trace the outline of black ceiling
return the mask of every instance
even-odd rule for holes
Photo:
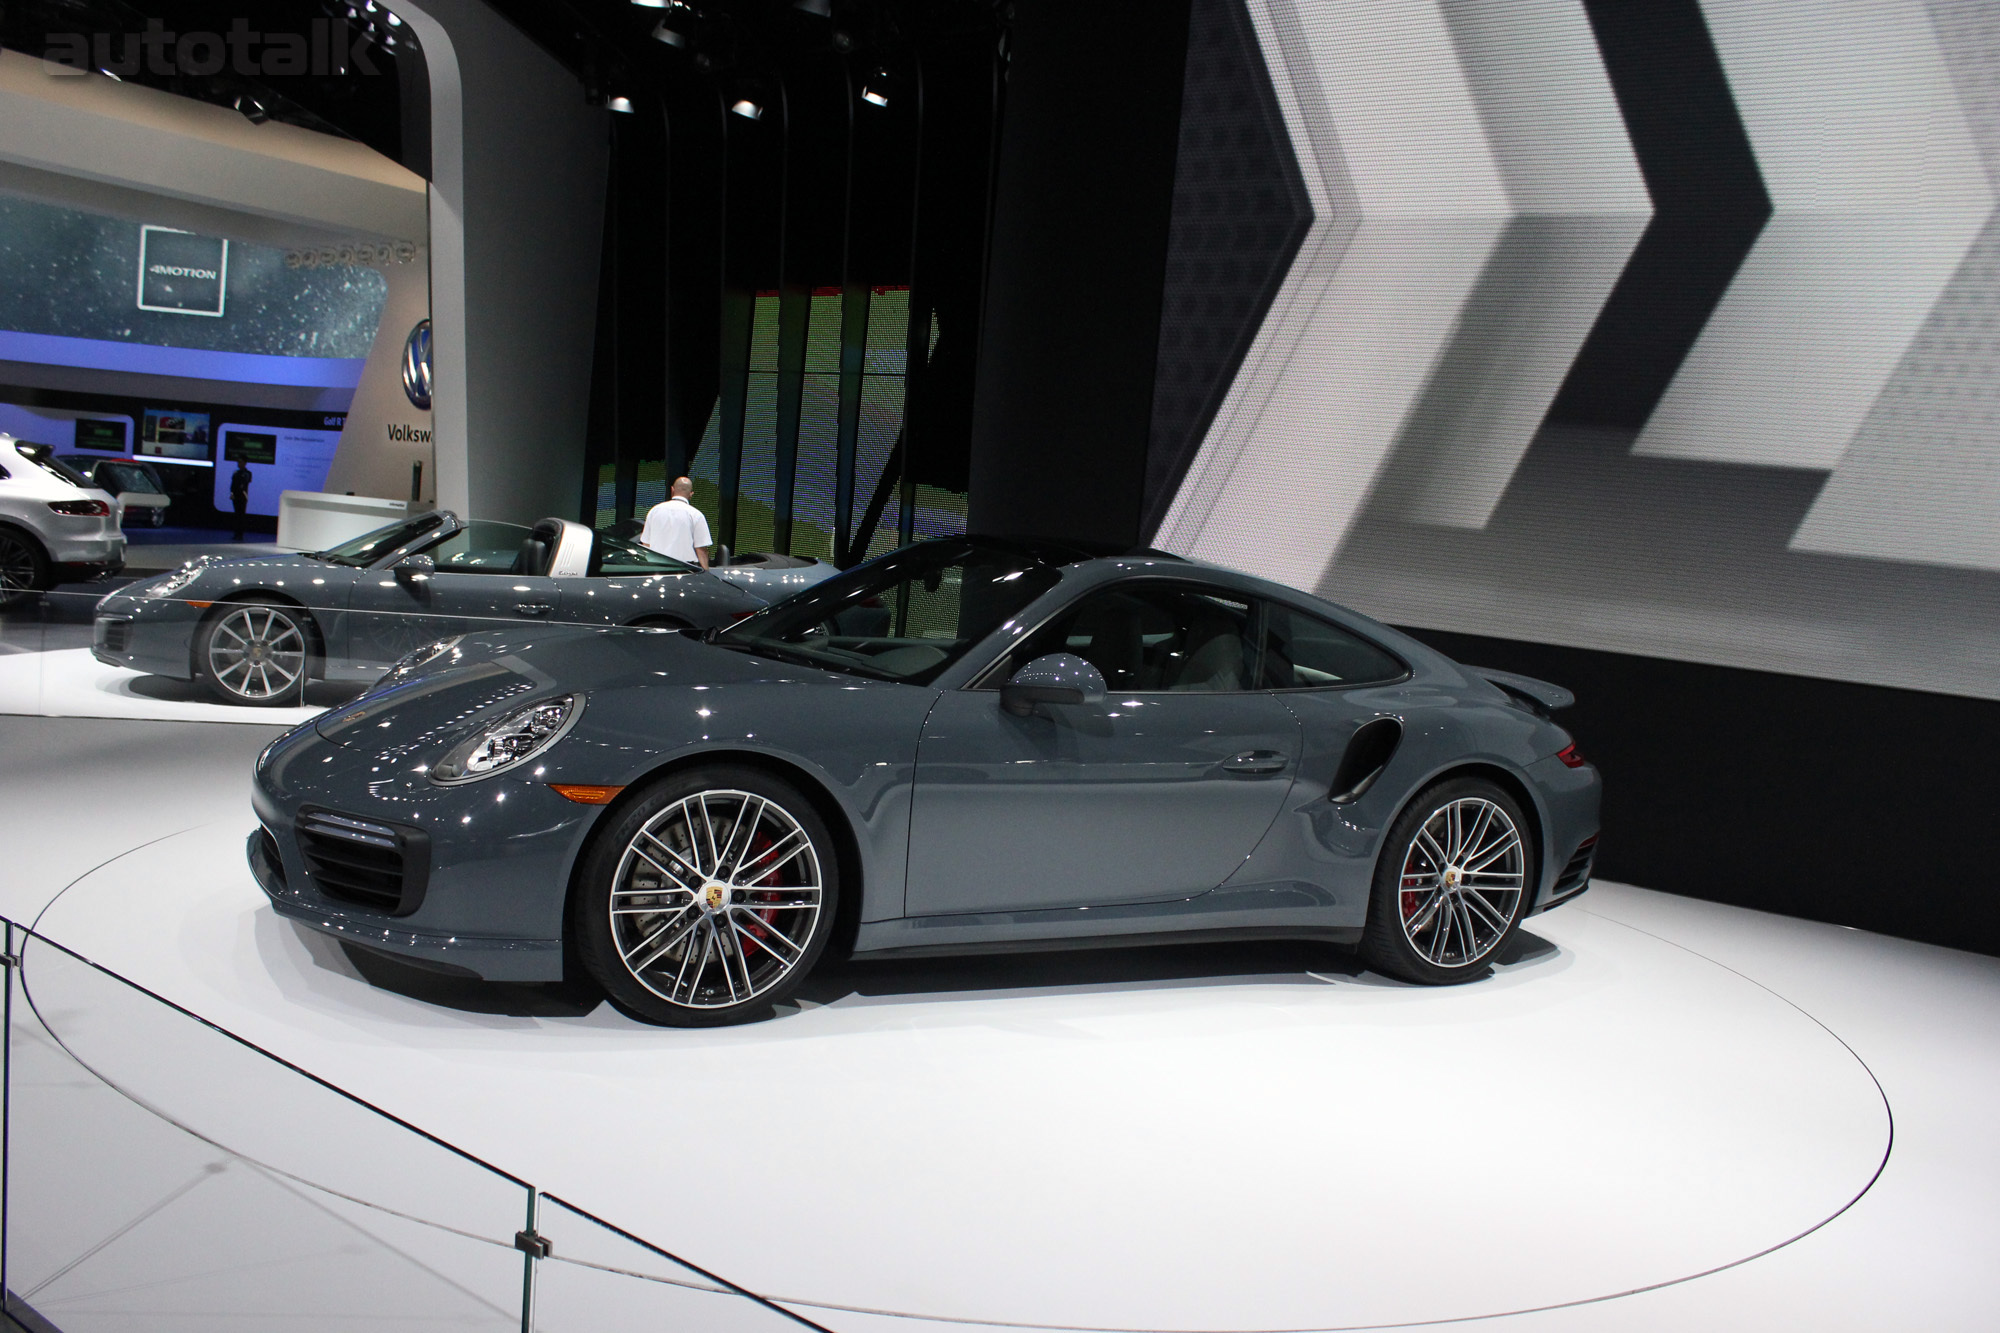
[[[91,43],[92,65],[111,69],[119,78],[267,118],[356,139],[427,175],[427,135],[404,123],[406,107],[421,113],[424,75],[406,28],[388,26],[388,10],[361,0],[0,0],[0,45],[41,57],[65,34],[81,34]],[[976,35],[1004,42],[1008,0],[677,0],[640,4],[624,0],[488,0],[497,11],[578,76],[591,99],[625,97],[639,107],[699,90],[734,96],[771,86],[780,76],[824,59],[845,61],[865,77],[880,69],[891,83],[925,45]],[[148,28],[172,34],[254,32],[265,45],[252,47],[251,67],[231,56],[216,73],[191,71],[172,58],[173,40],[164,43],[167,59],[146,58]],[[257,58],[288,35],[317,53],[331,47],[339,54],[302,73]]]

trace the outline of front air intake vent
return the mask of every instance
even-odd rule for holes
[[[269,827],[259,824],[253,866],[261,883],[282,893],[287,887],[278,841]]]
[[[125,619],[98,619],[95,624],[98,645],[108,652],[123,653],[128,650],[132,621]]]
[[[422,831],[322,810],[301,810],[296,827],[301,856],[314,886],[325,896],[400,916],[414,912],[421,903],[427,879],[430,841]]]

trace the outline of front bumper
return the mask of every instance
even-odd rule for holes
[[[183,680],[192,678],[192,639],[203,615],[201,609],[177,598],[149,598],[121,592],[112,593],[97,604],[93,629],[92,654],[98,661],[110,665]]]
[[[438,971],[496,981],[557,982],[564,976],[562,937],[570,869],[598,810],[566,801],[535,778],[504,775],[463,786],[441,787],[413,768],[398,769],[377,750],[327,741],[309,723],[280,739],[260,762],[252,793],[260,828],[247,847],[252,870],[278,913],[328,935]],[[414,893],[372,892],[314,858],[313,843],[328,814],[370,831],[400,831],[403,882],[420,881]],[[421,854],[420,869],[406,858]]]

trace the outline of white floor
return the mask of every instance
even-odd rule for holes
[[[88,648],[69,648],[46,652],[23,652],[0,655],[0,714],[120,719],[293,724],[324,712],[323,706],[261,708],[218,703],[196,683],[149,675],[97,662]]]
[[[1004,1326],[1153,1330],[1329,1329],[1464,1320],[1513,1329],[1987,1329],[2000,1321],[2000,1186],[2000,961],[1615,886],[1532,922],[1531,948],[1488,982],[1442,992],[1394,986],[1330,954],[1287,946],[838,970],[801,1009],[753,1027],[704,1034],[654,1030],[538,992],[401,983],[271,916],[242,865],[246,737],[210,758],[204,797],[172,807],[182,831],[0,880],[0,911],[254,1043],[506,1170],[843,1333]],[[163,1042],[29,959],[37,1007],[77,1056],[191,1129],[332,1189],[383,1190],[376,1168],[329,1151],[310,1124],[274,1134],[268,1098],[234,1099],[160,1053]],[[6,800],[0,837],[55,837],[50,806],[30,829]],[[43,754],[63,731],[110,724],[34,722]]]

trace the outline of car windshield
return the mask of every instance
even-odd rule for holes
[[[770,606],[717,634],[712,642],[728,648],[867,677],[918,684],[927,683],[1058,582],[1059,566],[1018,547],[975,539],[942,539],[897,550]]]
[[[377,529],[323,551],[311,553],[315,558],[353,567],[367,567],[385,555],[413,541],[443,522],[443,516],[435,512],[418,515]]]
[[[98,465],[98,471],[120,491],[147,494],[161,494],[161,489],[142,467],[133,464],[104,462]]]

